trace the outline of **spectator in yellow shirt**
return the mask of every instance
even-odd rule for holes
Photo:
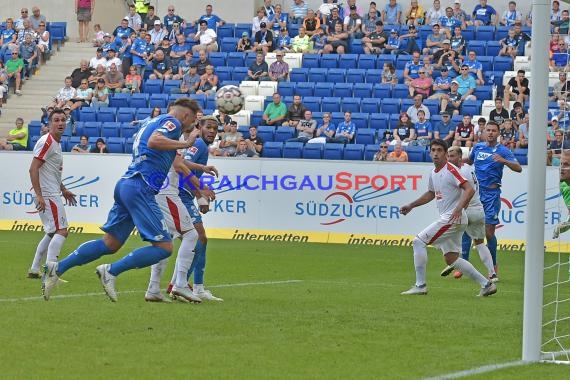
[[[24,120],[19,117],[16,120],[16,128],[10,130],[8,136],[5,138],[0,139],[0,150],[8,150],[21,151],[27,149],[28,131],[27,126],[24,126]]]

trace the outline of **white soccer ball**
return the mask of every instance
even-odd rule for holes
[[[226,113],[224,114],[232,115],[237,113],[244,108],[245,100],[240,90],[237,86],[231,85],[227,85],[220,88],[216,93],[216,105],[219,111]]]

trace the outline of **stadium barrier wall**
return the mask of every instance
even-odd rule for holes
[[[202,183],[208,183],[217,192],[217,198],[211,205],[211,211],[203,217],[210,237],[221,239],[335,243],[358,245],[409,246],[414,235],[437,218],[435,202],[415,209],[406,217],[398,213],[399,207],[415,199],[427,190],[427,183],[432,165],[420,163],[376,163],[372,162],[269,159],[211,159],[210,163],[218,168],[221,177],[203,176]],[[100,233],[99,226],[104,222],[113,203],[113,190],[116,182],[130,162],[130,155],[79,155],[65,154],[62,182],[77,195],[78,206],[66,208],[72,233]],[[13,152],[0,154],[0,165],[3,169],[3,179],[0,183],[0,230],[41,231],[41,224],[34,208],[28,165],[32,157],[30,153]],[[526,166],[521,175],[505,170],[500,217],[501,223],[497,232],[501,249],[519,251],[525,250],[523,235],[527,200]],[[544,220],[546,239],[550,239],[554,225],[568,216],[559,194],[557,168],[548,168]],[[548,250],[570,252],[570,235],[562,235],[560,241],[545,241]]]

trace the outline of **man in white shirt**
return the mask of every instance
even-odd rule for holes
[[[103,48],[99,47],[96,52],[96,56],[91,58],[89,63],[89,67],[93,70],[95,70],[98,66],[99,65],[103,65],[105,68],[107,65],[107,60],[103,55]]]
[[[208,28],[208,24],[206,20],[201,20],[199,24],[199,29],[193,38],[195,41],[199,41],[199,45],[196,45],[192,47],[193,52],[197,52],[201,50],[204,50],[208,52],[218,51],[217,36],[216,32],[212,29]]]

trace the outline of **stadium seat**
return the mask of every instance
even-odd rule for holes
[[[135,117],[136,120],[142,120],[150,116],[152,112],[152,108],[138,108]]]
[[[278,126],[275,132],[274,139],[275,141],[280,142],[284,142],[289,139],[291,139],[295,137],[295,129],[294,127],[286,126]]]
[[[227,53],[226,63],[227,64],[223,66],[234,67],[242,67],[246,64],[244,62],[245,54],[242,52],[238,52],[232,51]]]
[[[314,83],[310,82],[298,82],[296,86],[296,94],[300,95],[301,97],[308,96],[313,96],[314,87]]]
[[[373,97],[377,98],[378,102],[382,99],[391,98],[392,96],[392,85],[390,84],[377,83],[373,85]]]
[[[373,85],[382,83],[381,82],[382,74],[382,70],[378,69],[367,69],[366,71],[365,78],[365,82],[368,83],[372,83]]]
[[[121,137],[110,137],[106,138],[106,145],[109,151],[109,153],[124,153],[125,148],[124,150],[125,139]]]
[[[316,83],[321,82],[325,82],[327,81],[327,77],[328,69],[324,68],[313,68],[315,67],[308,69],[308,81],[311,82]]]
[[[353,41],[352,39],[352,44],[350,44],[349,48],[349,52],[353,54],[358,54],[363,55],[364,53],[364,51],[362,41],[361,39],[354,39]]]
[[[165,80],[163,84],[163,93],[168,94],[170,94],[172,89],[179,89],[181,85],[182,80]],[[216,67],[216,74],[220,75],[219,74],[218,69]],[[220,80],[222,80],[221,77]]]
[[[346,53],[348,54],[343,54],[339,56],[338,65],[339,68],[349,69],[353,69],[357,68],[358,61],[359,57],[359,54],[350,54]]]
[[[472,40],[467,42],[467,51],[474,51],[476,54],[478,58],[485,55],[486,51],[486,41],[482,40]]]
[[[228,37],[235,37],[234,32],[235,26],[232,24],[225,24],[221,26],[218,26],[216,31],[217,37],[218,39]],[[241,34],[240,36],[237,37],[241,37]],[[210,58],[211,60],[211,55]]]
[[[345,81],[348,83],[355,83],[353,84],[365,83],[366,79],[366,70],[364,69],[360,69],[354,68],[356,69],[347,70]]]
[[[283,156],[283,143],[281,142],[266,141],[263,146],[262,155],[263,157],[270,158],[282,158]]]
[[[237,38],[241,38],[243,31],[247,32],[249,36],[253,39],[253,37],[251,34],[252,28],[252,24],[250,23],[236,23],[234,30],[234,36]]]
[[[73,149],[74,146],[80,143],[80,136],[72,136],[68,137],[62,137],[61,141],[62,147],[62,151],[69,152]],[[41,136],[37,136],[38,138]]]
[[[283,158],[301,158],[304,145],[302,142],[288,142],[284,144],[283,151]]]
[[[80,121],[76,121],[74,125],[75,126],[76,136],[80,136],[84,134],[83,129],[85,122]]]
[[[488,85],[484,86],[477,86],[475,89],[473,94],[474,94],[478,101],[479,100],[488,100],[492,98],[492,86],[486,86]]]
[[[356,143],[358,144],[347,144],[344,148],[344,154],[343,159],[346,160],[363,160],[364,156],[364,149],[365,145]]]
[[[232,73],[232,80],[234,81],[238,81],[240,82],[244,80],[247,75],[248,69],[248,67],[234,67],[234,69]]]
[[[220,47],[220,51],[225,52],[232,53],[230,52],[235,52],[237,44],[239,38],[231,37],[226,37],[221,39]]]
[[[396,61],[396,65],[395,65],[397,70],[404,70],[407,62],[410,62],[411,58],[411,56],[409,55],[398,55]]]
[[[475,38],[476,40],[487,41],[495,40],[495,26],[488,25],[490,26],[482,25],[484,26],[480,26],[475,29]]]
[[[117,109],[113,107],[103,107],[98,110],[97,115],[97,121],[102,122],[115,122],[116,120],[116,115]]]
[[[111,107],[121,108],[124,107],[128,107],[130,106],[130,102],[131,94],[123,93],[117,93],[109,97],[109,102],[108,106]]]
[[[383,98],[382,101],[381,106],[381,110],[383,113],[394,114],[399,114],[400,110],[400,99],[390,98]]]
[[[351,113],[356,113],[360,112],[360,98],[342,98],[341,101],[341,109],[343,112],[348,111],[353,112]]]
[[[320,64],[320,55],[318,54],[303,54],[302,59],[302,67],[305,68],[314,68],[321,67]]]
[[[392,91],[392,97],[394,98],[403,99],[407,99],[409,96],[409,88],[407,85],[403,84],[397,84],[393,86]]]
[[[101,136],[106,138],[111,137],[118,137],[120,136],[121,128],[121,123],[117,122],[103,122],[101,128]]]
[[[309,144],[304,145],[302,154],[302,158],[307,159],[322,159],[323,151],[323,144],[320,144],[313,143]]]
[[[461,105],[461,114],[463,115],[467,114],[472,115],[477,115],[481,114],[481,109],[482,101],[478,100],[473,101],[465,100]]]
[[[435,115],[439,115],[440,109],[440,104],[438,100],[434,99],[427,99],[423,101],[423,103],[428,109],[430,113],[431,118]]]
[[[64,44],[66,37],[66,30],[67,22],[50,22],[47,29],[50,33],[50,38],[52,42],[56,44],[56,48],[59,52],[60,47]]]
[[[396,55],[388,54],[381,54],[377,56],[376,65],[375,69],[383,70],[385,62],[386,63],[392,63],[395,67],[396,61]]]
[[[241,133],[243,138],[245,139],[249,139],[250,137],[249,126],[247,125],[239,125],[238,128],[237,132]]]
[[[364,128],[360,128],[356,130],[355,135],[355,143],[360,144],[373,144],[375,143],[376,135],[376,130],[374,129]]]
[[[372,114],[373,113],[378,113],[380,108],[379,106],[381,102],[380,103],[380,99],[372,98],[362,98],[361,101],[361,112]]]
[[[162,92],[162,87],[163,81],[159,79],[149,79],[144,82],[143,87],[143,92],[149,94],[158,94]]]
[[[334,96],[337,97],[352,97],[353,95],[353,84],[351,83],[335,83],[334,88]]]
[[[128,154],[132,154],[134,139],[132,138],[127,138],[125,139],[124,152]]]
[[[206,102],[205,109],[209,109],[213,110],[217,108],[215,102],[215,98],[212,96],[207,96],[206,98]],[[204,113],[207,114],[209,114],[204,111]]]
[[[507,37],[508,35],[508,31],[510,28],[511,27],[507,26],[500,25],[496,27],[495,36],[495,41],[492,42],[497,42]],[[489,54],[488,52],[488,55],[492,55],[494,54]],[[490,42],[492,41],[487,41]]]
[[[504,71],[502,72],[514,70],[513,69],[513,61],[511,57],[507,57],[497,56],[498,57],[494,57],[493,66],[493,70],[496,71]]]
[[[290,71],[289,78],[291,82],[306,82],[308,79],[308,77],[310,69],[306,68],[294,68]]]
[[[216,66],[215,71],[216,75],[218,75],[219,82],[222,83],[232,80],[232,75],[233,69],[232,67],[222,66]],[[172,91],[168,90],[168,92],[165,88],[164,93],[169,93]],[[166,88],[166,80],[165,82],[165,86]]]
[[[498,86],[502,86],[503,84],[503,80],[504,72],[500,71],[489,71],[483,73],[484,75],[485,83],[492,86],[494,84]]]
[[[528,149],[518,148],[519,149],[515,149],[513,153],[519,164],[523,165],[527,165],[528,163]]]
[[[120,137],[128,138],[132,138],[134,134],[138,132],[140,125],[141,124],[132,124],[132,122],[122,122],[120,126]]]
[[[406,149],[408,157],[409,162],[423,162],[426,149],[424,146],[416,146],[408,145]]]
[[[498,56],[501,49],[501,46],[499,41],[487,41],[486,51],[486,55],[489,56],[493,57]]]
[[[274,140],[275,128],[274,126],[260,125],[259,124],[257,134],[261,137],[263,141],[268,142],[273,142]]]
[[[41,121],[35,120],[33,120],[28,123],[28,136],[40,136],[41,134]]]
[[[365,146],[364,151],[364,160],[368,161],[372,161],[375,154],[380,150],[379,146],[381,146],[378,144],[369,144]]]
[[[96,121],[97,117],[96,115],[97,109],[93,107],[83,107],[79,109],[79,121]]]
[[[334,84],[332,83],[328,83],[324,82],[326,83],[316,83],[314,87],[314,96],[323,97],[329,97],[333,94],[334,88]]]
[[[414,104],[414,103],[413,99],[402,99],[401,102],[401,109],[400,107],[401,112],[407,112],[408,108]]]
[[[399,114],[390,114],[388,119],[389,127],[390,129],[394,129],[396,126],[399,120]]]
[[[206,95],[204,94],[190,94],[188,98],[193,99],[197,101],[201,108],[205,108],[206,102]],[[144,106],[147,107],[149,106]]]
[[[326,143],[324,149],[323,157],[324,159],[333,160],[342,160],[343,158],[344,148],[344,144],[330,143]]]
[[[279,82],[278,85],[277,90],[279,94],[283,97],[284,96],[293,96],[296,92],[296,82]]]
[[[101,124],[100,122],[92,121],[85,121],[83,125],[83,134],[89,137],[100,137],[101,135]]]
[[[493,68],[493,58],[495,57],[487,56],[479,56],[478,55],[477,60],[481,63],[483,72],[487,71],[491,71]]]
[[[254,126],[259,126],[262,122],[263,111],[253,111],[250,115],[250,124]]]
[[[354,82],[353,91],[353,96],[356,98],[371,98],[372,96],[373,85],[370,83],[358,83]]]
[[[360,54],[359,57],[357,67],[360,69],[365,69],[367,70],[376,68],[376,56],[372,55],[368,55]]]
[[[148,106],[149,94],[143,93],[136,93],[131,95],[130,103],[130,107],[135,108],[147,108]]]
[[[313,112],[320,112],[321,108],[321,97],[314,96],[312,97],[304,97],[302,98],[302,102],[307,109],[312,111]]]
[[[364,128],[368,128],[369,126],[369,115],[368,113],[354,112],[353,111],[351,119],[354,123],[356,127],[356,129]]]
[[[475,27],[473,26],[467,26],[462,32],[462,34],[466,41],[474,40],[475,38]]]
[[[342,68],[329,68],[326,74],[326,81],[330,83],[337,83],[352,82],[347,79],[347,73],[346,69]],[[315,81],[318,82],[324,82],[322,81]]]
[[[154,93],[150,95],[149,103],[149,107],[151,108],[158,107],[163,108],[167,107],[168,104],[169,94],[158,93]]]
[[[339,59],[337,54],[327,54],[320,57],[320,63],[319,67],[326,68],[338,68],[338,63]]]
[[[277,82],[269,81],[260,81],[258,86],[257,93],[258,95],[263,96],[272,96],[277,90],[278,84]]]
[[[336,97],[323,97],[321,103],[321,111],[324,112],[339,112],[341,108],[340,101],[340,99]]]

